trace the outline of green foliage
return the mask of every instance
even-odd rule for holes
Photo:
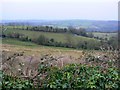
[[[108,41],[107,43],[113,47],[115,49],[119,48],[118,47],[118,36],[114,37],[111,37]]]
[[[29,80],[23,80],[19,78],[6,75],[3,74],[3,75],[2,79],[3,77],[2,84],[2,89],[6,90],[7,89],[11,90],[16,89],[28,89],[33,88],[33,83]]]
[[[0,69],[0,90],[2,87],[2,78],[3,74],[2,76],[2,71]]]
[[[102,69],[98,67],[92,67],[84,65],[80,65],[73,64],[65,66],[61,69],[59,69],[51,70],[51,73],[48,74],[46,78],[46,80],[44,80],[44,83],[42,87],[47,88],[80,88],[84,90],[87,89],[95,89],[99,90],[110,89],[120,89],[120,77],[118,75],[118,71],[114,68],[109,68],[108,70],[104,71],[100,70]]]
[[[41,45],[44,45],[48,43],[48,39],[43,35],[41,35],[37,38],[36,43],[37,43]]]

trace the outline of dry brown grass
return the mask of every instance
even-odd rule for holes
[[[26,77],[34,77],[35,74],[37,74],[38,66],[40,64],[41,60],[42,57],[47,54],[49,55],[48,60],[51,55],[53,59],[54,58],[58,60],[56,61],[54,61],[50,63],[53,66],[63,67],[65,65],[69,63],[77,63],[80,61],[76,59],[78,58],[78,57],[82,55],[82,51],[72,50],[67,50],[57,49],[41,47],[32,48],[28,47],[13,45],[3,44],[2,47],[2,52],[4,53],[2,53],[4,57],[2,58],[3,62],[9,58],[10,57],[12,57],[11,60],[7,61],[8,62],[3,63],[3,69],[6,74],[15,75],[13,76],[18,76],[22,75]],[[23,55],[19,56],[15,56],[13,55],[17,53],[23,53]]]
[[[90,54],[96,56],[94,57],[103,56],[110,53],[99,51],[92,51],[76,50],[66,50],[54,48],[38,47],[30,48],[32,47],[26,47],[22,46],[14,45],[3,44],[2,47],[2,51],[8,52],[9,53],[24,52],[24,58],[22,57],[20,58],[24,61],[28,60],[27,58],[31,57],[32,55],[33,59],[33,60],[38,61],[39,61],[42,56],[48,54],[52,55],[54,57],[58,58],[58,61],[61,63],[62,62],[66,64],[67,63],[81,63],[85,62],[83,61],[86,56],[90,53]]]
[[[16,76],[20,76],[29,77],[31,78],[38,74],[38,70],[37,72],[39,65],[42,61],[41,59],[43,58],[45,61],[48,60],[48,62],[46,62],[52,66],[56,66],[61,68],[62,67],[67,64],[77,63],[77,64],[81,63],[82,64],[93,65],[97,65],[105,67],[108,65],[100,62],[98,63],[95,61],[87,61],[86,63],[86,58],[87,56],[90,60],[89,54],[90,55],[97,59],[98,58],[103,61],[111,59],[111,60],[114,59],[115,56],[109,52],[96,51],[92,51],[76,50],[66,50],[54,48],[36,47],[32,48],[28,47],[20,46],[13,45],[3,44],[2,47],[3,56],[5,56],[1,59],[3,59],[3,62],[6,60],[8,60],[9,57],[13,56],[10,61],[3,63],[3,69],[5,73]],[[16,55],[17,53],[17,57]],[[117,55],[116,53],[115,55]],[[21,55],[18,55],[19,54]]]

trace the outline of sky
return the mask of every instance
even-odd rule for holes
[[[80,19],[97,20],[117,20],[118,18],[118,1],[120,0],[0,0],[0,20],[61,20],[76,19]]]

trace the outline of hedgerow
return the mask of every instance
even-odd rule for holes
[[[43,69],[46,70],[42,72],[48,71],[47,72],[47,74],[45,78],[38,77],[40,76],[38,74],[37,79],[41,79],[42,80],[38,80],[38,84],[37,88],[78,88],[84,90],[88,89],[105,90],[119,90],[120,88],[120,82],[119,71],[115,68],[109,68],[105,70],[104,70],[99,67],[83,65],[71,64],[70,65],[66,65],[66,66],[60,69],[61,68],[54,67],[49,68],[49,70]],[[3,79],[2,82],[2,89],[26,89],[35,88],[35,87],[32,81],[28,80],[24,80],[17,77],[7,76],[9,75],[2,74]],[[40,84],[42,85],[39,85]]]
[[[24,80],[20,78],[11,76],[10,75],[6,75],[1,73],[2,75],[2,85],[1,83],[2,87],[2,90],[11,90],[22,89],[22,90],[34,88],[34,87],[33,83],[29,80]]]
[[[50,72],[46,77],[43,84],[42,85],[43,88],[81,88],[82,90],[91,89],[104,90],[108,89],[106,90],[115,89],[113,90],[117,89],[120,89],[120,78],[118,74],[118,70],[114,68],[108,68],[107,70],[103,70],[99,67],[82,65],[71,64],[66,66],[61,69],[57,69],[49,71]]]

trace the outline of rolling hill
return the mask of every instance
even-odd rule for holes
[[[73,19],[75,20],[4,20],[3,19],[2,24],[8,25],[12,24],[12,25],[16,24],[14,25],[30,25],[34,26],[43,25],[51,25],[57,27],[65,27],[72,26],[77,28],[84,27],[82,28],[86,28],[87,31],[94,31],[109,32],[116,32],[118,29],[118,21],[111,20],[107,21],[97,20],[82,20],[76,19],[78,20]]]

